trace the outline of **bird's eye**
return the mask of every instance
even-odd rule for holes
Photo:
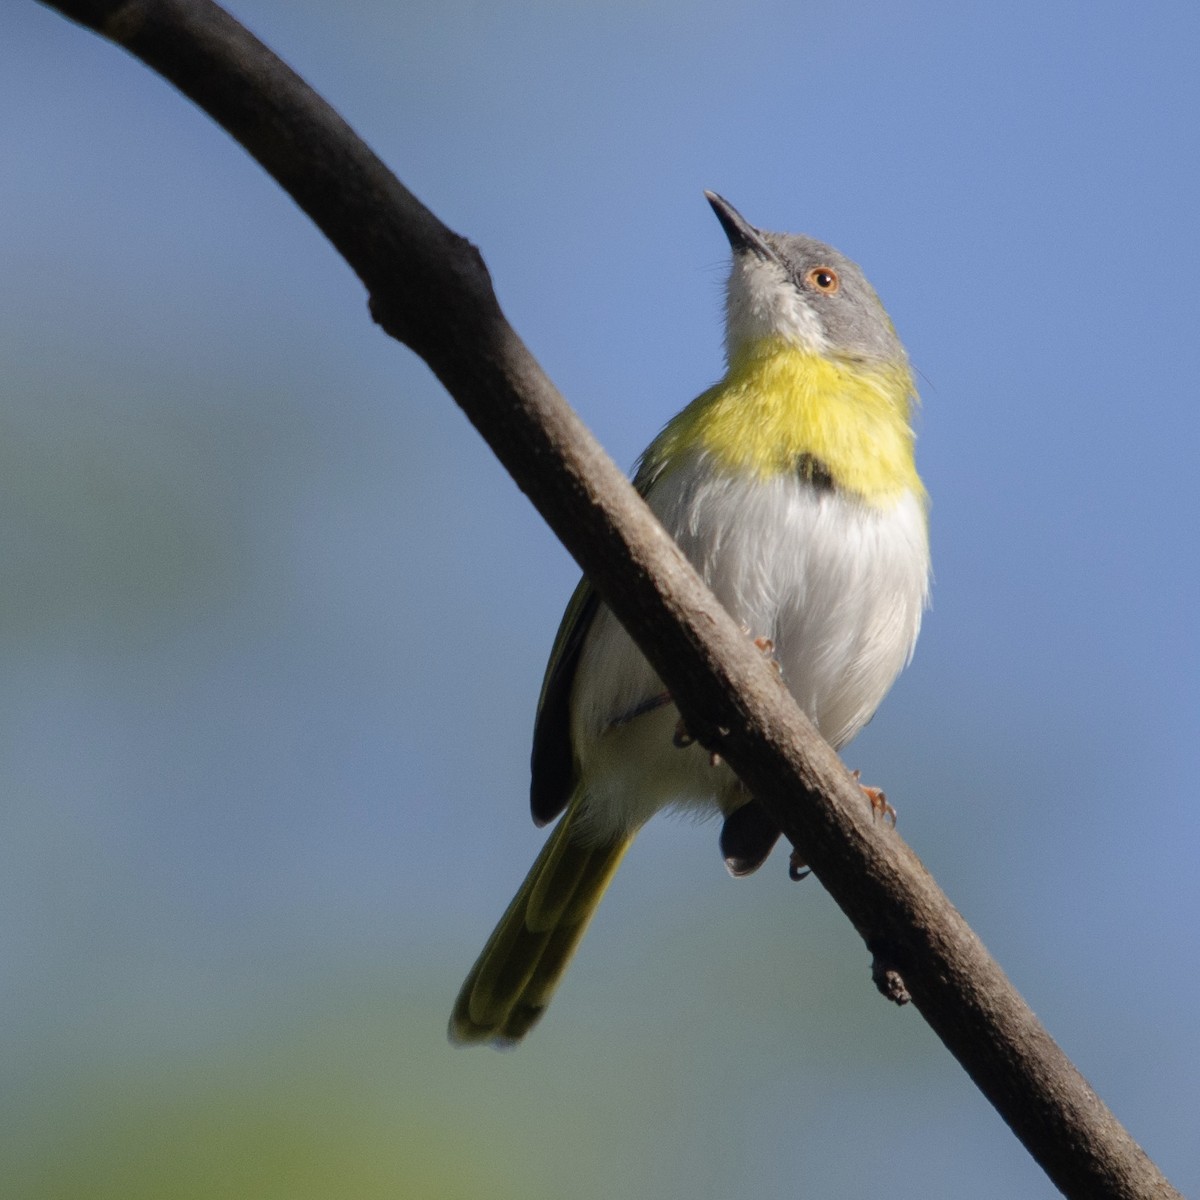
[[[807,271],[806,282],[812,287],[826,294],[832,294],[838,291],[840,284],[839,277],[833,269],[823,266],[817,266]]]

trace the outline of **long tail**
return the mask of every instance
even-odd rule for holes
[[[518,1042],[542,1016],[616,869],[632,841],[633,833],[594,846],[578,839],[577,829],[579,806],[575,802],[555,828],[461,988],[449,1024],[449,1039],[458,1044],[493,1042],[500,1045]]]

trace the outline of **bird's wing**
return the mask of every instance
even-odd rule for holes
[[[576,767],[570,732],[570,696],[584,641],[601,603],[591,584],[584,578],[579,583],[567,606],[550,655],[538,704],[532,744],[530,802],[534,822],[540,826],[549,823],[565,809],[571,797],[576,781]]]
[[[542,826],[554,820],[567,807],[577,781],[575,760],[570,731],[570,696],[583,644],[602,602],[585,576],[580,581],[565,610],[548,662],[537,709],[531,757],[531,811],[536,825]],[[657,440],[638,461],[632,483],[645,500],[664,469],[664,463],[653,453]]]

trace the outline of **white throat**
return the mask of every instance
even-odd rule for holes
[[[818,318],[781,265],[752,253],[735,254],[727,288],[726,309],[726,355],[731,361],[743,346],[767,339],[780,339],[815,353],[824,353],[828,348],[828,342]]]

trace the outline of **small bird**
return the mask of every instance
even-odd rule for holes
[[[912,653],[929,593],[927,497],[915,466],[910,411],[916,395],[907,355],[878,297],[857,265],[820,241],[753,228],[722,196],[705,192],[733,251],[726,300],[726,375],[673,418],[641,456],[634,485],[727,610],[776,662],[786,686],[826,740],[839,750],[865,726]],[[726,765],[688,737],[669,693],[615,617],[584,578],[567,606],[545,673],[533,734],[531,809],[538,826],[562,816],[460,990],[448,1031],[453,1043],[514,1044],[540,1019],[622,857],[645,821],[664,808],[722,815],[720,846],[728,870],[737,877],[754,872],[768,856],[781,831]]]

